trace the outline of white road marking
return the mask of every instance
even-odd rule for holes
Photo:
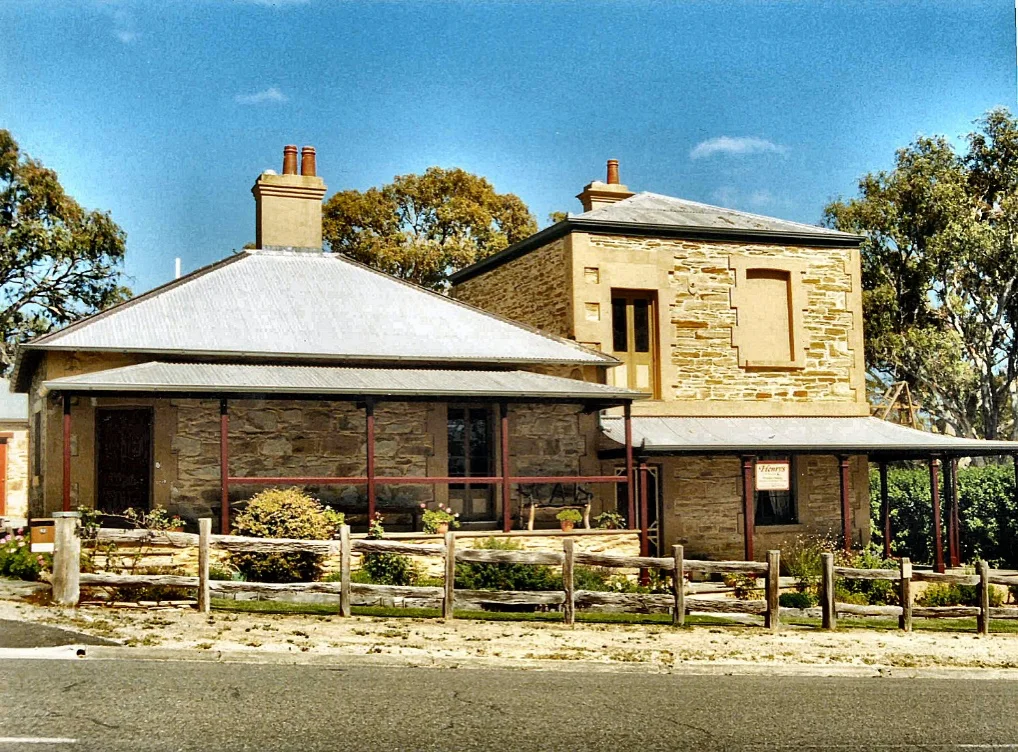
[[[27,737],[0,737],[0,744],[76,744],[78,739],[66,738]]]

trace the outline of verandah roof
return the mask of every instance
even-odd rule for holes
[[[647,453],[672,454],[754,454],[768,452],[840,454],[867,454],[877,458],[900,459],[927,457],[932,454],[951,456],[969,456],[1018,454],[1018,442],[977,440],[921,431],[873,417],[634,417],[632,421],[633,443]],[[608,438],[620,444],[624,443],[624,426],[622,418],[606,417],[602,419],[603,431]]]
[[[623,404],[647,396],[637,391],[576,380],[522,371],[413,369],[255,364],[186,363],[148,362],[141,364],[45,381],[43,387],[55,392],[102,393],[140,393],[252,394],[361,396],[529,399],[592,402],[602,406]]]

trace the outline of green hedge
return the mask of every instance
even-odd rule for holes
[[[958,476],[960,522],[961,560],[969,562],[985,558],[993,567],[1018,568],[1018,509],[1014,497],[1014,473],[1012,463],[1006,463],[959,469]],[[895,554],[908,556],[918,563],[931,563],[933,548],[932,513],[928,464],[904,465],[888,469],[888,483],[892,530],[892,547]],[[874,467],[870,474],[871,492],[871,515],[874,542],[882,540],[879,473]],[[947,508],[942,476],[943,537],[945,548],[947,544]]]

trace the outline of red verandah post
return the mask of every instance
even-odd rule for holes
[[[628,529],[635,529],[636,504],[634,483],[635,479],[633,448],[632,426],[631,403],[625,403],[624,408],[625,446],[626,456],[626,477],[628,506],[627,515]]]
[[[958,547],[959,542],[958,529],[958,499],[956,478],[957,468],[957,459],[949,456],[944,466],[945,478],[945,490],[947,495],[948,537],[948,564],[952,567],[960,567],[960,555]]]
[[[639,510],[640,526],[640,556],[649,556],[648,504],[648,490],[649,470],[647,464],[642,461],[639,464],[639,478],[640,500]]]
[[[228,402],[226,398],[220,398],[220,454],[221,478],[220,534],[227,535],[230,530],[229,485],[229,423]]]
[[[929,465],[930,473],[931,494],[934,534],[934,561],[935,571],[939,573],[945,572],[945,567],[942,534],[941,505],[939,484],[940,478],[940,468],[941,460],[937,457],[931,457]]]
[[[62,511],[71,512],[71,397],[67,394],[63,394],[63,445],[62,468],[63,472],[62,483]],[[41,438],[36,436],[37,441]]]
[[[502,499],[503,532],[508,533],[511,529],[511,497],[510,474],[509,435],[508,407],[506,403],[500,403],[499,407],[500,419],[500,436],[501,442],[500,447],[502,471],[501,493]]]
[[[365,403],[366,421],[366,466],[368,509],[368,526],[373,521],[376,511],[375,451],[375,419],[374,410],[375,404],[373,399],[369,398]]]
[[[745,454],[742,458],[744,533],[744,557],[746,561],[754,561],[755,490],[755,479],[754,474],[755,456]]]
[[[838,459],[839,463],[839,482],[843,535],[843,548],[845,552],[851,552],[852,536],[852,527],[849,480],[850,461],[848,456],[840,455]]]
[[[880,489],[881,497],[881,509],[883,529],[883,544],[884,558],[887,559],[891,558],[891,528],[888,485],[888,470],[886,460],[881,460],[879,464]]]

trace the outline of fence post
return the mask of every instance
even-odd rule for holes
[[[978,561],[978,571],[980,580],[979,587],[980,613],[977,620],[978,632],[982,635],[989,635],[990,631],[990,595],[989,564],[984,560]]]
[[[55,520],[52,589],[52,599],[55,604],[63,606],[77,606],[80,596],[80,540],[77,529],[79,522],[80,512],[53,512]]]
[[[674,603],[673,610],[673,625],[678,626],[683,626],[685,614],[684,591],[684,547],[677,544],[673,546],[673,558],[674,562],[672,574],[673,582]]]
[[[565,624],[573,625],[575,618],[574,571],[574,539],[566,538],[563,542],[563,556],[562,575],[565,598],[563,609],[563,619]]]
[[[346,523],[340,526],[340,616],[349,618],[351,614],[351,550],[350,527]]]
[[[199,581],[197,603],[199,613],[206,613],[210,612],[210,583],[209,578],[210,556],[210,538],[212,521],[210,517],[204,517],[198,519],[199,535],[198,566],[198,577]]]
[[[912,569],[909,557],[902,557],[900,563],[900,597],[902,612],[899,622],[899,626],[903,631],[912,632],[912,592],[911,585]]]
[[[835,631],[837,620],[835,597],[834,572],[834,555],[830,553],[822,553],[821,599],[822,611],[822,628]]]
[[[447,620],[452,620],[454,616],[455,559],[455,535],[451,530],[445,534],[445,563],[444,586],[444,596],[442,610],[442,617]]]
[[[779,598],[780,550],[768,550],[767,555],[766,596],[767,612],[765,618],[765,626],[774,632],[778,630],[780,621]]]

